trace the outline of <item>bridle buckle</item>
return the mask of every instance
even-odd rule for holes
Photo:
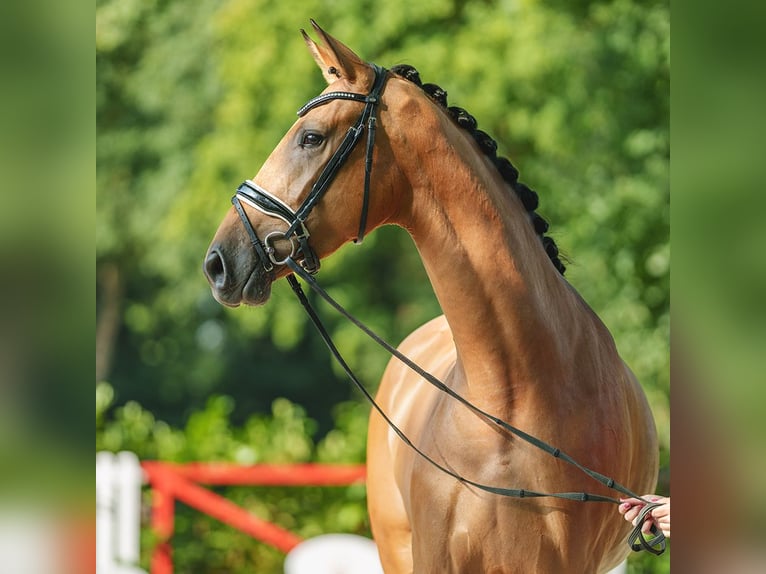
[[[284,232],[278,230],[271,232],[265,236],[263,241],[266,254],[274,265],[284,265],[287,261],[295,256],[297,249],[294,235],[287,236]],[[287,241],[290,245],[290,253],[280,260],[277,256],[277,251],[274,243],[278,241]]]

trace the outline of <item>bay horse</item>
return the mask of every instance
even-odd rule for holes
[[[637,492],[653,492],[658,476],[658,446],[653,419],[642,389],[621,358],[606,327],[563,276],[564,268],[537,208],[537,194],[518,180],[518,170],[506,159],[497,157],[495,144],[464,109],[446,106],[446,94],[437,86],[422,83],[416,70],[406,65],[387,70],[366,62],[311,21],[320,42],[301,32],[329,87],[300,110],[298,118],[253,178],[241,185],[211,244],[203,266],[216,300],[227,306],[262,305],[269,299],[272,282],[300,268],[314,273],[323,258],[381,225],[400,225],[412,236],[443,312],[408,336],[398,349],[473,405],[563,450],[585,466],[603,472]],[[609,571],[630,553],[625,538],[630,527],[612,506],[551,498],[507,498],[472,485],[480,483],[548,492],[587,490],[605,494],[609,489],[504,431],[429,384],[397,360],[390,361],[377,392],[376,402],[413,444],[405,444],[377,410],[370,416],[368,443],[368,510],[385,573],[592,573]],[[367,133],[367,145],[355,145]]]

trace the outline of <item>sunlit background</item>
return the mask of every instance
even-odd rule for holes
[[[214,301],[201,271],[202,257],[238,183],[252,176],[294,120],[296,109],[323,88],[323,81],[298,32],[312,17],[364,58],[388,67],[402,62],[417,66],[424,81],[440,84],[448,93],[449,103],[468,109],[541,196],[541,210],[567,260],[568,278],[608,325],[622,354],[645,387],[660,431],[662,469],[658,491],[670,492],[669,341],[669,23],[667,2],[394,1],[376,4],[356,1],[283,3],[254,0],[167,2],[114,0],[97,2],[97,320],[96,343],[97,448],[171,461],[294,462],[363,462],[367,406],[353,393],[285,286],[278,286],[265,308],[226,310]],[[371,235],[362,247],[347,247],[324,264],[318,280],[351,310],[393,343],[440,312],[413,246],[404,232],[390,227]],[[369,533],[363,492],[345,489],[322,492],[234,489],[226,497],[305,536],[323,532]],[[199,513],[178,511],[173,560],[180,571],[200,571],[281,572],[281,555]],[[328,314],[330,329],[352,365],[374,390],[388,357],[347,324]],[[668,570],[668,559],[637,559],[635,571],[660,572]]]

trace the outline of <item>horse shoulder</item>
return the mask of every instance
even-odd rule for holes
[[[428,415],[426,406],[431,404],[441,396],[439,392],[403,363],[394,357],[387,366],[378,389],[376,400],[381,407],[402,429],[406,434],[419,432],[422,419]],[[400,345],[398,350],[421,367],[438,378],[444,378],[445,374],[454,366],[456,354],[451,332],[443,315],[424,324],[408,336]],[[391,430],[392,443],[400,444],[399,438],[393,441],[395,434]],[[378,420],[387,426],[378,415]]]
[[[413,571],[412,552],[411,502],[409,488],[415,453],[396,435],[381,416],[373,410],[370,417],[367,456],[368,477],[367,481],[368,505],[373,534],[377,542],[381,561],[387,573],[404,573]],[[438,392],[394,357],[386,369],[376,396],[376,401],[381,408],[404,433],[416,443],[427,424],[433,405],[438,398]],[[455,350],[451,332],[444,317],[440,316],[423,325],[406,338],[398,348],[401,352],[437,377],[442,377],[455,363]]]

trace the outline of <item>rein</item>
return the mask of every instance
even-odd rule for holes
[[[666,549],[665,535],[653,524],[651,528],[652,538],[648,541],[644,536],[642,527],[652,509],[661,505],[646,500],[613,479],[584,466],[559,449],[521,430],[476,406],[396,349],[350,313],[317,283],[316,279],[291,258],[287,258],[286,263],[293,273],[286,278],[301,304],[333,356],[353,383],[401,440],[435,468],[463,483],[493,494],[515,498],[556,498],[584,502],[604,502],[619,504],[620,500],[616,498],[587,492],[566,492],[548,493],[522,489],[511,489],[478,483],[463,476],[437,462],[415,445],[381,408],[355,374],[338,350],[326,328],[295,277],[297,275],[308,284],[313,291],[375,342],[440,391],[445,393],[490,423],[532,445],[556,458],[568,463],[605,486],[622,494],[641,500],[645,504],[635,521],[635,525],[628,538],[628,543],[633,551],[646,550],[655,555],[661,555]]]
[[[651,510],[660,505],[644,499],[613,479],[580,464],[564,452],[488,413],[470,402],[433,375],[425,370],[384,340],[332,298],[316,281],[313,275],[319,270],[319,259],[308,243],[309,233],[305,225],[306,218],[328,189],[335,176],[358,142],[366,125],[367,135],[364,194],[358,236],[354,243],[362,243],[366,225],[377,109],[386,78],[386,70],[374,64],[375,81],[369,95],[346,92],[331,92],[313,98],[297,112],[301,117],[314,108],[337,98],[365,103],[364,110],[324,168],[301,206],[295,212],[278,198],[250,180],[246,180],[237,190],[232,202],[266,271],[272,274],[274,265],[286,265],[293,272],[285,277],[333,356],[357,388],[403,442],[434,467],[462,483],[492,494],[516,498],[534,498],[549,497],[584,502],[603,502],[619,504],[619,498],[585,492],[566,492],[548,493],[522,489],[513,489],[483,484],[467,478],[439,463],[415,445],[381,408],[344,359],[295,276],[299,276],[316,293],[338,312],[349,320],[375,342],[440,391],[445,393],[491,424],[519,438],[554,457],[571,465],[608,488],[645,502],[627,542],[634,551],[646,550],[655,555],[661,555],[666,549],[666,538],[654,524],[651,528],[652,538],[646,541],[642,528]],[[242,201],[265,214],[282,220],[290,226],[285,232],[275,231],[267,235],[261,242],[242,208]],[[292,252],[283,259],[278,259],[272,241],[289,240]],[[299,262],[294,258],[299,253],[304,258]]]

